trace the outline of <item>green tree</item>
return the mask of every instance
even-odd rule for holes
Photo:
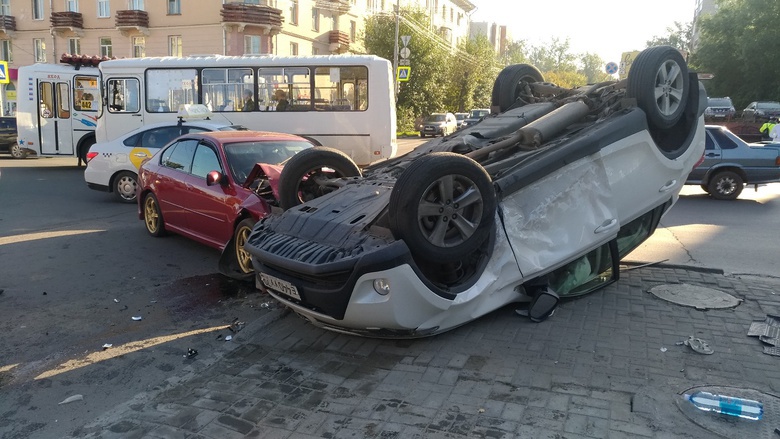
[[[444,88],[446,108],[454,112],[466,112],[470,109],[479,106],[489,106],[493,82],[498,71],[493,47],[485,35],[479,35],[475,38],[464,40],[459,45],[455,53],[449,57],[450,63],[448,70],[448,80]]]
[[[400,35],[409,35],[411,38],[408,46],[411,51],[410,61],[411,72],[409,81],[400,83],[397,99],[397,114],[399,118],[412,114],[418,116],[444,110],[444,95],[442,86],[447,80],[450,53],[445,42],[437,35],[429,31],[430,27],[430,19],[424,10],[401,8],[400,13]],[[390,60],[394,59],[395,41],[395,16],[391,14],[377,14],[367,18],[363,36],[365,51]],[[408,121],[398,120],[398,126],[408,125]]]
[[[615,78],[605,72],[606,63],[598,54],[586,53],[579,56],[581,67],[578,72],[578,73],[586,78],[587,83],[597,83],[612,80]]]
[[[646,42],[646,48],[663,45],[668,45],[685,52],[690,52],[691,48],[692,35],[693,31],[693,23],[691,22],[685,24],[678,22],[674,22],[674,27],[667,27],[668,36],[655,36]]]
[[[570,52],[570,43],[568,38],[562,42],[556,38],[552,38],[549,44],[531,47],[529,59],[530,63],[543,72],[564,71],[577,71],[576,64],[575,64],[577,57]]]
[[[780,15],[780,3],[775,0],[718,0],[718,10],[711,15],[700,18],[697,24],[700,30],[696,51],[692,54],[690,63],[697,71],[715,74],[713,79],[704,83],[709,96],[730,96],[738,109],[743,108],[751,101],[760,100],[780,100],[780,59],[774,54],[774,47],[780,39],[780,29],[777,25],[777,19]]]
[[[507,48],[504,53],[501,60],[501,65],[526,64],[530,63],[526,54],[530,51],[526,42],[522,40],[519,40],[508,43]]]

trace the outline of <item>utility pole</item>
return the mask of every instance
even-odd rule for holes
[[[400,12],[400,0],[396,0],[396,9],[395,13],[396,15],[394,47],[394,53],[393,74],[394,85],[395,99],[397,103],[398,97],[398,90],[399,86],[397,78],[398,67],[399,47],[398,41],[399,41]]]

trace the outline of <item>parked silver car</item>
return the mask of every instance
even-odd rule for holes
[[[447,113],[434,113],[427,117],[423,123],[422,129],[420,132],[420,137],[430,136],[434,137],[438,135],[445,136],[454,133],[458,128],[457,120],[454,114],[449,112]]]

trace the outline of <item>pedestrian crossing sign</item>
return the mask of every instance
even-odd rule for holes
[[[0,83],[2,83],[6,84],[10,82],[10,78],[8,74],[8,65],[7,61],[0,61]]]
[[[397,80],[400,81],[408,81],[409,79],[411,67],[409,66],[399,66],[397,72]]]

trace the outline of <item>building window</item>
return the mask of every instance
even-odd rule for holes
[[[110,17],[110,13],[109,0],[98,0],[98,12],[97,14],[98,18],[106,18]]]
[[[10,2],[10,0],[2,0],[0,3],[0,15],[9,16],[11,15]]]
[[[246,4],[250,4],[259,5],[260,4],[260,0],[245,0],[242,2]]]
[[[312,55],[319,55],[319,48],[315,47],[312,47]]]
[[[299,55],[298,54],[298,43],[292,42],[290,44],[290,55],[295,56]]]
[[[113,57],[112,42],[110,37],[101,37],[99,42],[100,46],[100,56],[110,57],[109,58]]]
[[[68,53],[76,55],[81,54],[80,45],[80,39],[78,38],[69,38],[68,41]]]
[[[357,27],[356,21],[352,20],[351,22],[350,20],[350,42],[354,42],[356,41]]]
[[[320,12],[318,8],[314,7],[312,9],[312,30],[316,32],[319,32],[320,26]]]
[[[171,15],[180,15],[181,13],[181,1],[179,0],[168,0],[168,14]]]
[[[169,36],[169,51],[168,56],[183,57],[182,42],[182,36]]]
[[[144,0],[128,0],[128,8],[131,10],[141,10],[141,11],[145,10],[144,7]]]
[[[12,45],[10,40],[0,40],[0,59],[9,62],[13,62]]]
[[[132,37],[132,57],[138,58],[145,57],[145,37]]]
[[[66,0],[66,11],[69,12],[79,12],[78,1],[79,0]]]
[[[44,18],[44,8],[43,10],[44,5],[43,4],[44,0],[33,0],[32,3],[32,7],[33,9],[32,14],[33,16],[33,20],[43,20]]]
[[[259,36],[249,35],[244,35],[244,54],[261,54],[261,42]]]
[[[291,0],[290,13],[290,24],[294,25],[298,25],[298,0]]]
[[[46,51],[45,43],[44,39],[38,39],[33,39],[34,58],[34,62],[46,62],[46,56],[45,49]]]

